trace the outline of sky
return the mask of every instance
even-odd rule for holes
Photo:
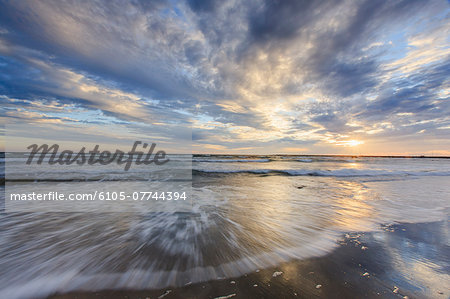
[[[0,1],[0,116],[3,124],[4,144],[7,150],[25,150],[29,144],[59,142],[75,149],[87,144],[99,144],[108,149],[130,148],[134,140],[150,141],[171,152],[250,154],[272,154],[450,155],[450,42],[450,5],[448,1],[303,1],[299,0],[189,1]]]

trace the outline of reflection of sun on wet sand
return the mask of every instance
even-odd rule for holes
[[[343,231],[354,230],[356,229],[361,230],[373,229],[374,222],[373,220],[376,216],[376,212],[374,206],[367,202],[368,201],[374,200],[374,196],[363,184],[356,182],[342,182],[342,187],[345,191],[347,195],[339,197],[336,201],[336,213],[339,215],[336,220]]]

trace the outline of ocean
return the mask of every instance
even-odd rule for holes
[[[112,210],[94,210],[77,202],[71,203],[75,209],[56,212],[32,212],[10,211],[3,191],[3,210],[0,219],[0,298],[22,298],[31,295],[44,297],[56,292],[91,291],[110,289],[158,289],[205,281],[236,277],[285,262],[327,255],[335,249],[342,236],[350,232],[375,232],[390,224],[448,221],[450,209],[450,158],[394,158],[372,157],[270,155],[258,156],[238,155],[173,155],[171,159],[187,162],[179,174],[190,172],[188,198],[176,202],[159,200],[157,210],[153,201],[145,201],[131,208],[116,204]],[[147,190],[155,178],[155,172],[146,171],[147,164],[132,168],[127,172],[119,171],[112,165],[90,171],[75,165],[58,167],[42,166],[32,173],[23,166],[26,158],[22,153],[1,158],[2,168],[6,168],[5,184],[16,191],[31,186],[37,190],[44,187],[54,190],[119,190],[128,194],[141,190]],[[170,184],[163,180],[159,186]]]

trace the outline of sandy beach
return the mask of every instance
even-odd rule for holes
[[[214,280],[195,284],[189,284],[183,287],[154,290],[115,290],[96,292],[77,292],[53,295],[47,298],[56,299],[127,298],[131,299],[138,298],[260,298],[448,298],[450,294],[448,280],[450,273],[450,253],[448,241],[449,226],[447,221],[430,223],[402,224],[381,227],[379,231],[368,233],[354,232],[344,235],[338,246],[333,252],[322,257],[283,263],[277,267],[259,270],[240,277]]]

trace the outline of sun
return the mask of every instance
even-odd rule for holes
[[[354,147],[359,145],[364,144],[364,141],[356,140],[352,139],[353,140],[330,140],[327,142],[332,143],[338,146],[350,147]]]
[[[346,142],[346,145],[350,147],[354,147],[364,143],[363,141],[355,140],[350,140]]]

